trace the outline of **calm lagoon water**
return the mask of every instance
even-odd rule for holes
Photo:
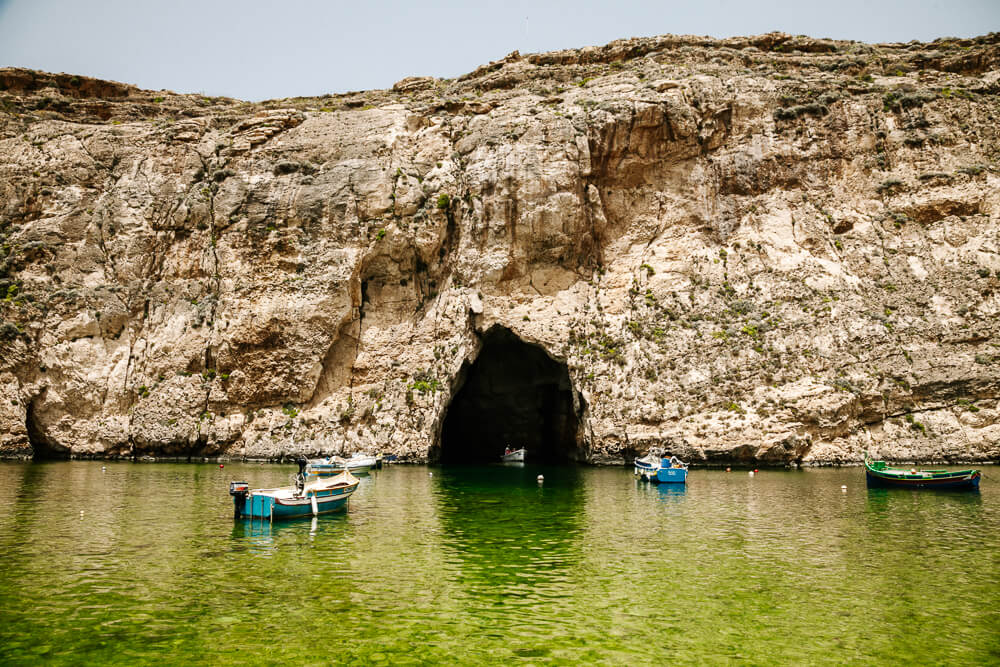
[[[228,480],[245,478],[255,487],[285,484],[295,466],[56,462],[0,465],[0,664],[398,664],[402,663],[793,664],[998,664],[1000,651],[1000,472],[988,466],[980,494],[866,489],[862,468],[763,472],[692,470],[686,489],[637,484],[626,468],[390,467],[364,478],[346,513],[277,524],[233,520]]]

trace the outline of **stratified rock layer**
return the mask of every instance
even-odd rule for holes
[[[415,461],[439,455],[442,424],[489,330],[500,326],[567,366],[575,412],[559,423],[579,425],[572,459],[617,462],[656,444],[695,461],[856,463],[866,449],[895,460],[988,460],[1000,457],[1000,178],[1000,36],[883,46],[772,35],[729,40],[674,36],[619,41],[604,47],[505,58],[457,79],[407,78],[391,90],[262,103],[151,92],[82,77],[0,68],[0,452],[7,456],[238,456],[271,458],[299,452],[382,450]]]

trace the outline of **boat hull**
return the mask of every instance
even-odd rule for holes
[[[307,488],[302,495],[291,493],[289,488],[269,489],[251,491],[242,504],[240,511],[242,518],[276,520],[310,516],[340,511],[346,508],[349,499],[360,483],[355,479],[353,482]]]
[[[966,472],[954,475],[936,477],[923,475],[919,473],[911,475],[884,475],[870,469],[866,471],[866,479],[868,486],[882,488],[940,489],[961,490],[978,490],[981,475],[978,471]]]
[[[502,462],[512,463],[523,462],[525,461],[526,450],[522,449],[509,453],[502,456]]]
[[[655,480],[650,480],[662,484],[685,484],[688,470],[684,468],[660,468],[656,473]]]

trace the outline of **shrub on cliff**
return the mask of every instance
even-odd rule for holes
[[[273,170],[276,175],[283,175],[298,172],[300,172],[306,175],[313,174],[317,171],[317,167],[307,162],[285,161],[281,161],[274,166]]]
[[[933,93],[927,91],[923,91],[900,94],[897,90],[884,94],[883,101],[885,110],[900,110],[920,107],[926,103],[934,100],[937,96]]]
[[[0,341],[7,341],[16,339],[21,333],[21,331],[15,323],[4,321],[0,326]]]
[[[806,115],[822,116],[827,114],[829,110],[827,106],[818,102],[814,102],[806,104],[793,106],[788,108],[780,108],[775,111],[773,115],[776,120],[791,120]]]
[[[278,175],[283,175],[298,172],[301,166],[298,162],[290,161],[283,161],[278,163],[274,167],[274,173]]]

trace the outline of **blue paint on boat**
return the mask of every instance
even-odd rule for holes
[[[688,471],[687,468],[661,467],[656,472],[656,482],[663,484],[685,484]]]

